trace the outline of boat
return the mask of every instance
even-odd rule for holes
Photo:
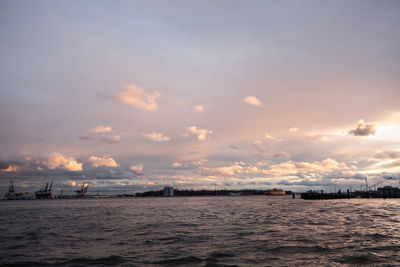
[[[275,189],[270,189],[266,191],[265,192],[266,195],[284,195],[286,194],[284,190],[273,188]]]

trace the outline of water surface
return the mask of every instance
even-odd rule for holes
[[[400,199],[363,199],[308,201],[282,196],[240,196],[236,197],[185,197],[161,198],[92,199],[17,201],[0,201],[0,265],[32,266],[39,265],[76,266],[214,266],[334,266],[351,265],[400,266]]]

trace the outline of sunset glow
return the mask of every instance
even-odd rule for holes
[[[50,180],[60,189],[72,191],[74,187],[85,182],[91,185],[90,190],[126,192],[139,192],[169,185],[182,189],[275,188],[303,191],[307,189],[358,186],[364,183],[365,176],[374,183],[391,176],[389,183],[397,184],[400,177],[400,103],[399,4],[377,5],[367,0],[360,11],[357,1],[330,1],[323,4],[318,1],[292,1],[289,8],[286,1],[256,1],[252,7],[235,1],[198,1],[188,5],[178,1],[150,3],[131,1],[106,1],[96,5],[75,1],[69,5],[56,1],[4,1],[1,6],[0,83],[0,191],[6,191],[11,179],[17,185],[33,191]]]

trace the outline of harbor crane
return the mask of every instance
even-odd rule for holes
[[[374,184],[374,191],[376,187],[386,181],[391,180],[389,181],[399,180],[399,184],[400,184],[400,180],[399,178],[387,177],[388,178],[384,178],[378,182],[379,183]]]
[[[52,188],[53,182],[52,180],[49,187],[49,183],[46,183],[46,185],[44,189],[39,191],[35,192],[35,195],[36,199],[50,199],[52,198],[52,194],[51,190]]]
[[[87,190],[89,186],[89,184],[83,183],[82,186],[83,187],[79,190],[77,190],[73,191],[77,193],[76,196],[78,198],[85,198],[86,196]]]

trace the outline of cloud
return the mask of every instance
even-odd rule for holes
[[[2,166],[1,164],[0,169],[0,171],[3,172],[8,172],[8,173],[12,172],[16,172],[18,169],[17,165],[15,164],[10,164],[8,165]]]
[[[135,85],[128,85],[121,89],[115,99],[120,102],[125,103],[139,109],[147,111],[158,111],[158,106],[156,100],[162,96],[158,91],[154,91],[152,94],[148,94],[141,88]]]
[[[204,107],[201,105],[195,105],[193,108],[195,112],[203,112],[204,111]]]
[[[393,160],[389,162],[384,162],[381,164],[379,164],[379,168],[395,168],[400,166],[400,160]]]
[[[205,159],[200,159],[200,160],[192,162],[192,164],[197,165],[203,165],[207,163],[209,161]]]
[[[140,165],[132,165],[130,168],[130,169],[134,174],[139,175],[143,175],[143,166],[144,168],[143,164],[138,164]]]
[[[65,156],[60,153],[56,152],[54,152],[47,155],[42,159],[41,163],[47,167],[47,168],[52,170],[57,169],[61,169],[69,171],[82,171],[82,163],[77,162],[75,158],[73,157],[69,157]]]
[[[248,96],[244,98],[244,102],[247,104],[254,105],[252,106],[261,107],[262,105],[262,104],[260,100],[254,96]]]
[[[258,140],[256,142],[255,140],[252,144],[252,147],[258,151],[258,152],[262,154],[267,153],[270,151],[262,146],[262,141]]]
[[[267,133],[265,135],[265,139],[271,141],[275,142],[279,142],[283,141],[282,139],[278,138],[275,137],[270,135]]]
[[[301,162],[287,161],[280,164],[270,165],[268,169],[259,168],[258,164],[246,164],[238,162],[229,166],[209,168],[207,167],[199,167],[196,171],[200,174],[205,176],[216,177],[236,177],[240,174],[255,174],[259,175],[262,174],[270,176],[284,176],[309,174],[313,173],[318,174],[328,174],[336,171],[349,169],[345,163],[340,163],[333,159],[329,158],[319,162],[318,161],[310,162]]]
[[[202,175],[206,176],[219,177],[233,177],[237,176],[237,172],[235,169],[236,164],[232,166],[224,167],[211,168],[205,167],[201,167],[197,169],[197,172]]]
[[[68,181],[61,182],[61,184],[67,187],[73,188],[76,187],[77,184],[76,181],[72,180],[68,180]]]
[[[170,137],[162,135],[161,133],[153,132],[152,133],[145,134],[147,133],[142,133],[142,136],[148,139],[149,140],[156,142],[166,142],[170,141]]]
[[[317,142],[324,143],[331,143],[331,142],[330,138],[326,136],[323,136],[319,138],[318,137]]]
[[[400,158],[400,151],[383,151],[375,154],[374,158],[377,159],[396,159]]]
[[[247,164],[243,162],[235,162],[235,163],[228,166],[210,168],[208,167],[199,167],[196,171],[200,174],[206,176],[215,178],[220,177],[238,177],[238,174],[269,174],[269,171],[264,169],[260,169],[257,165],[258,164]]]
[[[321,136],[314,133],[312,133],[308,135],[307,134],[306,139],[307,139],[312,142],[317,143],[331,143],[331,141],[329,137],[325,136]]]
[[[336,184],[332,181],[311,180],[307,179],[302,179],[304,180],[296,181],[292,181],[282,180],[277,183],[278,185],[291,186],[332,186]]]
[[[296,127],[291,127],[293,128],[289,128],[289,131],[293,133],[295,133],[299,131],[300,130]]]
[[[203,141],[207,140],[208,136],[209,135],[213,133],[213,131],[212,130],[204,129],[199,129],[195,126],[189,126],[191,127],[186,127],[186,134],[192,134],[197,135],[197,139],[200,141]]]
[[[317,173],[321,174],[330,173],[337,170],[349,169],[344,163],[338,163],[335,159],[328,158],[320,162],[316,161],[312,162],[301,162],[287,161],[280,164],[273,165],[269,166],[268,173],[278,176],[293,175],[309,173]]]
[[[102,166],[109,167],[118,167],[119,165],[112,157],[108,156],[101,157],[91,156],[88,160],[92,165],[92,167],[98,167]]]
[[[112,131],[112,127],[110,126],[106,126],[101,125],[97,126],[89,130],[88,132],[93,133],[110,133]]]
[[[106,135],[101,138],[101,141],[106,143],[113,144],[121,142],[121,137],[118,135]]]
[[[275,153],[274,158],[290,159],[291,158],[291,154],[287,152],[280,152],[276,154]]]
[[[182,166],[182,164],[178,162],[174,162],[173,164],[172,162],[172,167],[177,168]]]
[[[364,136],[375,135],[376,131],[376,129],[375,125],[371,124],[366,124],[362,119],[360,120],[359,121],[357,127],[354,129],[349,131],[349,134],[351,134],[355,136]]]
[[[229,145],[229,149],[230,148],[234,150],[238,150],[239,148],[237,146],[233,145]]]

